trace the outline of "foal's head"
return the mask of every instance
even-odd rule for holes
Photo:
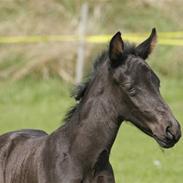
[[[157,36],[154,28],[149,38],[139,45],[129,49],[127,44],[122,41],[120,32],[116,33],[113,37],[110,42],[109,49],[109,60],[108,60],[110,76],[115,84],[115,94],[119,101],[118,106],[121,110],[121,114],[125,120],[131,121],[137,127],[147,134],[153,137],[162,147],[167,148],[171,147],[178,141],[181,136],[181,132],[179,124],[173,115],[170,109],[161,96],[159,88],[160,88],[160,80],[147,63],[146,60],[148,56],[152,51],[156,43]]]

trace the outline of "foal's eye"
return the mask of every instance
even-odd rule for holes
[[[131,83],[126,83],[125,86],[126,90],[129,94],[131,96],[135,96],[136,92],[136,90],[132,85]]]
[[[131,96],[135,96],[136,92],[136,89],[132,87],[131,86],[128,90],[128,91],[130,95]]]

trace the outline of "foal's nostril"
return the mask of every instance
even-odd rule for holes
[[[166,138],[169,140],[174,140],[175,138],[173,134],[171,133],[171,129],[170,128],[172,127],[168,126],[166,129]]]

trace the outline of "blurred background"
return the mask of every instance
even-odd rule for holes
[[[125,39],[137,42],[143,41],[148,34],[150,34],[152,28],[156,27],[159,34],[159,43],[149,59],[149,63],[161,79],[161,91],[163,96],[169,104],[178,120],[183,123],[183,21],[182,17],[183,13],[183,0],[138,0],[134,1],[120,0],[90,0],[86,1],[72,0],[2,0],[0,3],[0,133],[23,128],[39,128],[45,130],[50,133],[60,125],[68,108],[75,103],[74,99],[70,98],[70,92],[75,84],[79,82],[84,75],[86,75],[91,68],[93,61],[102,50],[107,48],[110,37],[118,31],[121,31]],[[112,151],[111,161],[113,165],[117,183],[125,182],[128,183],[182,183],[183,177],[183,147],[182,138],[174,148],[167,150],[162,150],[155,141],[141,132],[133,126],[128,123],[124,123],[121,128],[118,136]],[[99,37],[88,37],[93,35]]]

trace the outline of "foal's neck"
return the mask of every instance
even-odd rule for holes
[[[83,161],[90,159],[91,161],[95,161],[103,151],[107,151],[109,155],[112,146],[116,137],[117,133],[121,123],[121,119],[119,119],[119,112],[116,106],[118,101],[112,95],[112,86],[106,82],[107,78],[103,77],[99,77],[94,78],[85,94],[85,95],[77,106],[69,122],[66,123],[63,128],[61,128],[56,132],[62,134],[67,132],[67,137],[69,140],[70,145],[69,149],[71,154],[77,155]]]
[[[78,157],[79,157],[83,160],[82,161],[90,159],[92,161],[96,161],[101,153],[106,150],[109,155],[112,146],[116,137],[117,133],[121,123],[118,118],[118,114],[116,112],[115,107],[112,103],[112,100],[110,103],[110,98],[103,98],[105,97],[98,95],[100,96],[93,98],[95,99],[88,99],[85,101],[83,105],[79,106],[80,109],[75,119],[77,119],[80,121],[76,122],[75,120],[75,129],[72,135],[74,135],[70,138],[73,139],[71,149],[71,154],[78,154],[77,158]]]

